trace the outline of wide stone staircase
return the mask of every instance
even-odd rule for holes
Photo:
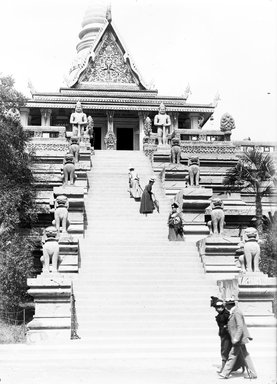
[[[130,164],[134,166],[140,177],[143,188],[153,173],[149,160],[141,152],[98,151],[93,159],[93,170],[88,174],[90,187],[86,203],[86,212],[88,225],[85,235],[85,239],[81,241],[81,266],[79,275],[74,281],[74,290],[76,298],[76,307],[79,326],[78,333],[81,338],[80,343],[90,342],[95,353],[106,354],[114,353],[127,356],[133,353],[137,356],[162,355],[180,357],[218,352],[218,341],[214,317],[214,310],[209,308],[210,295],[216,293],[216,285],[204,273],[195,243],[189,242],[168,242],[167,218],[170,208],[170,201],[165,195],[158,177],[154,185],[153,190],[160,204],[160,213],[155,212],[146,216],[139,213],[140,204],[129,197],[128,191],[128,169]]]
[[[45,344],[0,345],[0,355],[1,377],[9,384],[20,382],[24,384],[49,383],[89,383],[106,384],[111,382],[125,384],[168,384],[192,381],[196,384],[217,382],[216,365],[220,363],[220,342],[214,317],[216,312],[210,305],[210,295],[218,295],[217,281],[204,271],[194,238],[186,237],[186,242],[168,242],[167,220],[170,209],[170,202],[158,177],[153,189],[160,204],[160,213],[145,216],[139,213],[140,204],[129,197],[128,188],[128,167],[133,165],[140,176],[141,186],[145,186],[153,172],[149,159],[142,152],[116,151],[97,151],[92,158],[93,169],[88,173],[90,188],[85,199],[86,221],[85,236],[80,241],[80,272],[72,276],[78,326],[76,331],[80,338],[63,342],[58,341]],[[253,357],[259,376],[257,383],[273,383],[276,376],[276,330],[272,328],[256,328],[249,329],[255,340],[247,347]],[[243,382],[243,376],[237,376],[237,382]]]

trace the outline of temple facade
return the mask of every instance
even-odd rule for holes
[[[99,4],[95,4],[86,11],[79,36],[80,40],[76,48],[76,57],[71,66],[67,80],[67,85],[54,93],[33,93],[31,98],[25,107],[21,109],[21,121],[25,128],[44,127],[44,136],[55,137],[57,133],[54,127],[66,127],[66,137],[71,137],[72,128],[70,122],[70,117],[75,108],[76,103],[80,101],[84,112],[88,116],[92,116],[94,123],[95,149],[105,149],[104,138],[108,131],[113,131],[116,138],[116,150],[141,150],[143,146],[144,129],[145,119],[149,117],[153,121],[162,102],[166,107],[166,112],[170,117],[171,122],[170,133],[177,129],[181,130],[181,139],[187,141],[198,140],[204,126],[211,117],[216,106],[216,101],[209,104],[191,104],[187,102],[189,92],[181,97],[160,96],[157,90],[147,86],[144,82],[122,41],[112,21],[110,10]],[[218,130],[205,131],[205,141],[221,141],[230,140],[230,136]],[[153,134],[156,129],[153,125]]]

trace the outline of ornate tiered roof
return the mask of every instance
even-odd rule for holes
[[[70,70],[67,85],[55,93],[39,93],[33,94],[33,98],[28,102],[27,106],[37,108],[74,108],[76,102],[80,100],[84,109],[101,110],[107,109],[112,110],[157,111],[162,101],[170,112],[192,112],[201,113],[204,117],[204,123],[211,116],[215,107],[214,103],[208,104],[187,104],[188,94],[180,97],[166,96],[159,96],[157,90],[149,89],[143,80],[141,75],[130,56],[127,49],[113,23],[110,10],[105,8],[102,3],[94,2],[94,5],[87,10],[82,25],[82,29],[79,35],[80,41],[77,45],[77,55]]]

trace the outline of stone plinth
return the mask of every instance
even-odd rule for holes
[[[55,189],[53,191],[54,199],[59,195],[66,195],[69,201],[69,211],[83,211],[84,207],[84,189],[80,187],[78,187],[74,185],[65,185],[65,186],[53,188]]]
[[[66,195],[69,201],[68,217],[70,224],[68,231],[69,234],[83,236],[84,232],[84,189],[73,185],[74,186],[66,185],[68,186],[58,187],[54,188],[52,196],[50,200],[50,206],[53,207],[55,198],[59,195]]]
[[[239,302],[244,314],[249,317],[248,322],[253,326],[272,326],[276,327],[277,324],[274,315],[274,308],[276,297],[277,288],[276,285],[276,278],[271,278],[261,272],[249,272],[245,273],[241,273],[238,278],[239,296]]]
[[[62,186],[63,182],[62,165],[62,159],[59,163],[53,164],[47,164],[43,163],[43,164],[36,163],[32,165],[32,171],[34,176],[35,182],[36,187],[42,190],[51,190],[55,187]],[[78,187],[84,188],[85,195],[88,190],[88,182],[87,173],[90,169],[90,165],[86,162],[78,162],[75,166],[75,173],[77,177],[74,185]]]
[[[225,223],[226,223],[225,227],[230,227],[230,228],[234,227],[238,228],[240,226],[248,226],[251,220],[255,215],[255,206],[249,207],[241,198],[239,193],[235,194],[225,195],[220,195],[221,200],[222,200],[224,205]],[[211,220],[211,209],[212,208],[208,207],[205,212],[205,221],[207,222]]]
[[[220,296],[223,300],[233,296],[235,300],[238,300],[238,304],[240,308],[245,316],[245,319],[248,326],[257,327],[276,327],[277,323],[274,314],[274,307],[276,295],[276,278],[270,278],[261,272],[248,272],[246,273],[240,273],[236,278],[219,280],[217,282],[219,288]]]
[[[206,273],[223,274],[230,274],[235,275],[239,273],[239,269],[236,265],[235,260],[235,252],[237,248],[240,238],[231,238],[224,236],[214,235],[210,235],[197,243],[199,251],[200,256]]]
[[[32,343],[36,343],[62,341],[70,340],[71,322],[71,307],[70,303],[71,297],[71,280],[67,278],[59,273],[54,274],[50,273],[48,274],[43,274],[35,278],[28,279],[27,283],[30,288],[27,292],[34,298],[35,308],[35,314],[33,320],[27,324],[28,329],[27,334],[27,342]]]
[[[185,188],[179,193],[181,194],[182,192],[183,196],[183,207],[182,205],[183,212],[197,212],[202,213],[206,207],[210,204],[210,199],[213,193],[212,189],[208,188],[204,188],[200,187],[191,186],[186,188]]]
[[[203,211],[210,203],[209,199],[212,195],[212,190],[199,187],[188,187],[183,189],[179,191],[175,197],[175,200],[177,200],[179,205],[184,213],[184,231],[185,235],[198,235],[205,236],[209,234],[209,230],[205,223],[204,218]]]

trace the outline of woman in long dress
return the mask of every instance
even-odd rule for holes
[[[142,193],[141,188],[139,182],[139,177],[134,168],[130,166],[129,171],[129,189],[130,197],[132,197],[136,200],[140,200]]]
[[[179,204],[175,202],[171,205],[172,211],[169,215],[168,220],[169,233],[168,236],[169,241],[184,241],[183,222],[183,217],[182,212],[178,212]]]
[[[150,178],[149,182],[145,187],[141,197],[140,212],[142,214],[154,213],[153,212],[155,208],[154,201],[155,200],[154,195],[152,191],[152,187],[155,181],[155,179],[154,178]]]

